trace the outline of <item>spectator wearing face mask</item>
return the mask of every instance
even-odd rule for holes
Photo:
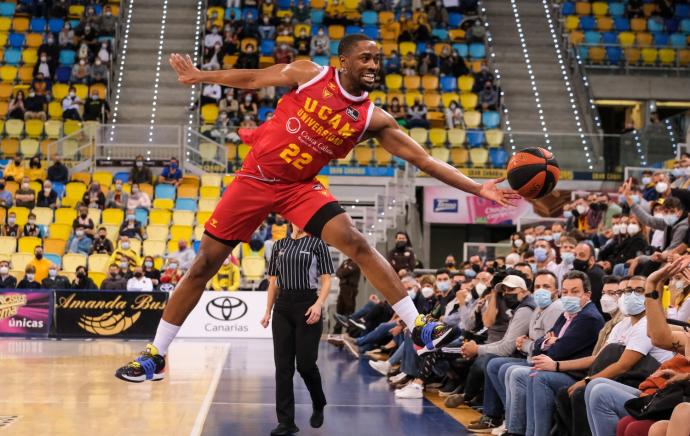
[[[284,64],[291,63],[294,59],[295,51],[285,43],[282,43],[277,49],[274,53],[274,58],[276,63]]]
[[[336,307],[336,313],[348,317],[355,311],[359,282],[361,275],[361,271],[358,265],[351,259],[347,257],[334,273],[339,280],[339,292]],[[341,334],[341,325],[337,322],[332,333],[337,334]]]
[[[72,119],[72,120],[83,121],[80,113],[80,109],[83,103],[83,102],[76,94],[76,90],[74,87],[70,87],[68,95],[63,98],[62,102],[63,116],[63,120]]]
[[[101,98],[97,90],[92,90],[90,98],[84,103],[84,121],[97,121],[101,123],[105,123],[108,120],[110,111],[109,105],[107,101]]]
[[[397,272],[403,269],[412,272],[416,265],[416,259],[409,237],[406,232],[398,232],[395,238],[396,244],[394,249],[389,252],[388,259],[395,270]]]
[[[0,289],[11,289],[16,288],[17,284],[17,280],[15,276],[10,275],[10,262],[5,260],[0,261]]]
[[[0,207],[8,209],[13,206],[13,197],[12,192],[6,189],[6,182],[4,178],[0,177]]]
[[[547,269],[555,274],[557,278],[557,285],[560,286],[563,276],[568,272],[573,269],[573,265],[575,258],[575,248],[577,245],[577,241],[573,238],[568,236],[560,237],[560,255],[561,261],[560,263],[552,262],[547,266]]]
[[[82,84],[88,84],[91,73],[91,66],[87,63],[86,59],[81,59],[73,65],[70,79],[71,83]]]
[[[180,269],[186,270],[190,268],[196,256],[194,249],[188,246],[188,242],[184,240],[180,240],[178,243],[178,251],[172,253],[168,255],[168,260],[173,260],[177,261]]]
[[[27,264],[34,267],[35,277],[36,281],[40,282],[48,276],[48,271],[50,266],[53,265],[52,262],[45,258],[43,252],[43,246],[39,245],[34,248],[34,253],[35,257]]]
[[[125,210],[129,199],[129,195],[123,190],[123,184],[122,180],[118,179],[114,182],[114,189],[109,192],[106,202],[106,208],[115,208]]]
[[[78,226],[75,231],[74,235],[70,239],[67,244],[68,252],[73,253],[78,253],[83,254],[88,256],[91,252],[93,243],[91,239],[85,233],[83,226]]]
[[[690,323],[690,281],[684,274],[678,273],[670,281],[668,286],[670,293],[670,302],[667,314],[668,318]]]
[[[57,207],[57,199],[58,201],[57,192],[53,188],[50,180],[46,180],[43,184],[43,189],[39,192],[38,197],[37,204],[36,202],[37,207],[46,207],[54,209]]]
[[[111,59],[111,54],[110,47],[108,41],[103,41],[99,50],[98,49],[97,58],[99,59],[105,64],[109,63]]]
[[[286,237],[288,233],[288,225],[282,215],[276,214],[274,223],[270,226],[270,230],[267,234],[267,237],[274,241],[280,240]]]
[[[231,127],[232,123],[226,112],[220,111],[213,128],[210,133],[210,136],[220,143],[225,143],[231,141],[230,137],[231,131]]]
[[[326,33],[323,27],[318,29],[316,36],[311,39],[311,46],[310,55],[311,57],[318,56],[330,56],[330,39]]]
[[[29,164],[29,168],[26,172],[26,176],[28,177],[30,181],[37,181],[40,183],[46,179],[46,172],[42,165],[41,160],[39,156],[35,156],[30,159]]]
[[[79,290],[94,290],[98,289],[98,288],[92,279],[88,275],[87,268],[83,266],[79,266],[76,270],[75,278],[72,283],[72,289]]]
[[[252,93],[247,93],[244,97],[239,107],[239,114],[243,117],[250,116],[255,118],[258,114],[258,108],[256,102],[254,101],[254,97]]]
[[[234,68],[247,69],[255,69],[259,67],[259,57],[255,50],[255,46],[249,42],[245,47],[240,53]]]
[[[139,208],[146,209],[148,210],[151,206],[151,201],[147,193],[141,191],[138,183],[133,183],[131,187],[131,194],[130,194],[126,204],[126,208],[133,210]]]
[[[22,162],[23,158],[22,154],[18,153],[15,156],[5,168],[3,172],[4,178],[8,181],[13,181],[20,182],[23,180],[25,172],[25,168]]]
[[[213,104],[217,105],[220,101],[222,96],[222,91],[220,85],[216,84],[206,84],[203,88],[201,97],[200,98],[200,105]],[[207,67],[206,70],[210,70]]]
[[[161,275],[160,280],[161,284],[167,284],[176,285],[182,277],[182,272],[178,268],[179,265],[177,260],[173,259],[168,259],[167,263]]]
[[[69,289],[71,285],[69,281],[65,276],[59,275],[59,266],[53,264],[49,268],[48,273],[48,277],[42,280],[41,284],[42,288],[47,289]]]
[[[1,236],[7,236],[18,237],[20,234],[20,230],[19,226],[16,221],[16,212],[9,212],[7,219],[7,224],[3,224],[1,227]]]
[[[47,179],[53,183],[59,183],[66,184],[69,180],[69,170],[64,164],[60,155],[55,155],[53,158],[53,164],[48,168],[47,173]]]
[[[623,313],[619,309],[620,298],[628,283],[629,279],[613,275],[606,275],[603,279],[602,297],[600,301],[602,312],[610,318],[603,326],[599,334],[597,342],[593,350],[593,354],[597,354],[605,345],[608,337],[613,327],[621,321],[624,317]]]
[[[169,164],[165,167],[161,173],[158,178],[158,183],[169,184],[177,186],[182,178],[182,172],[179,168],[179,164],[177,158],[172,157]]]
[[[142,264],[142,268],[145,276],[150,279],[154,288],[159,287],[161,274],[159,270],[155,268],[154,258],[150,256],[145,256],[144,260]]]
[[[93,242],[91,254],[106,254],[111,255],[113,252],[113,245],[111,241],[107,237],[107,231],[105,227],[100,227],[96,236]]]
[[[17,207],[23,207],[31,209],[35,206],[36,193],[30,188],[29,178],[25,176],[21,180],[21,184],[19,189],[15,193],[15,202]]]
[[[34,65],[33,72],[33,76],[36,77],[40,75],[41,80],[45,78],[50,79],[54,77],[55,64],[46,52],[41,52],[38,62]],[[44,48],[53,52],[52,46]],[[57,52],[59,54],[59,48]],[[41,49],[38,50],[41,51]]]
[[[137,155],[133,166],[130,171],[130,175],[129,179],[132,184],[140,184],[144,183],[151,184],[153,183],[153,175],[151,171],[144,163],[144,159],[142,155]]]
[[[128,210],[124,220],[119,230],[119,236],[126,236],[131,239],[134,238],[141,240],[145,240],[145,235],[140,223],[136,220],[136,216],[134,210]]]
[[[311,45],[311,37],[307,33],[305,29],[301,29],[299,36],[295,40],[295,44],[294,44],[297,55],[302,56],[308,56],[310,51]]]
[[[94,232],[95,226],[93,221],[88,215],[88,208],[83,205],[79,207],[79,213],[77,217],[73,220],[72,227],[73,230],[80,226],[84,228],[86,235],[93,238],[95,231]]]
[[[105,207],[105,203],[106,199],[104,194],[100,188],[100,184],[97,182],[92,182],[88,190],[84,194],[82,198],[82,204],[89,208],[97,208],[103,210]]]
[[[109,265],[108,274],[101,284],[101,290],[123,290],[127,288],[127,281],[121,274],[120,269],[118,265],[113,263]]]
[[[24,236],[41,237],[41,231],[40,227],[36,223],[36,217],[34,213],[29,213],[27,222],[23,228],[22,235]]]
[[[651,177],[649,183],[643,193],[643,198],[648,201],[657,201],[661,199],[665,199],[671,196],[671,182],[668,173],[659,171],[654,173]],[[625,184],[626,188],[631,188],[632,180],[628,180]]]
[[[40,289],[41,285],[39,281],[37,281],[35,272],[36,272],[35,267],[31,265],[27,265],[25,269],[25,275],[23,279],[17,284],[16,289]]]
[[[25,120],[35,119],[39,119],[45,121],[47,116],[46,113],[48,102],[45,96],[37,94],[33,86],[29,91],[28,97],[24,103],[25,110],[24,117]]]
[[[270,17],[263,15],[261,23],[258,27],[258,31],[260,35],[262,40],[274,40],[276,31],[275,26],[271,22]]]
[[[226,258],[216,274],[211,281],[210,288],[215,291],[235,291],[239,289],[240,281],[240,268],[232,260],[232,254]]]
[[[127,291],[147,292],[153,291],[153,285],[150,279],[145,276],[141,266],[135,266],[133,276],[127,282]]]
[[[103,14],[98,18],[97,24],[99,31],[99,36],[114,36],[117,24],[117,20],[112,14],[111,7],[107,5],[104,9]]]
[[[204,40],[204,47],[208,48],[212,48],[216,43],[222,44],[222,37],[219,33],[218,27],[213,25],[210,32],[205,35]]]
[[[132,248],[130,242],[129,237],[125,236],[121,236],[119,239],[119,243],[117,248],[113,252],[110,258],[109,263],[119,263],[116,261],[120,258],[122,262],[126,263],[126,266],[133,266],[141,264],[141,260],[138,253]]]

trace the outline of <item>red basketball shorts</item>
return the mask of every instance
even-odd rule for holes
[[[326,188],[318,181],[294,183],[269,183],[245,176],[237,176],[226,189],[220,201],[205,225],[206,232],[215,239],[228,244],[232,241],[248,242],[251,236],[263,222],[270,212],[280,213],[289,221],[311,233],[320,236],[321,226],[315,231],[307,226],[318,213],[328,219],[344,211]]]

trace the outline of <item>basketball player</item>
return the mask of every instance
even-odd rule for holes
[[[384,149],[409,162],[427,174],[457,189],[506,205],[521,197],[511,191],[496,187],[503,179],[492,180],[482,184],[476,183],[448,164],[433,158],[417,143],[401,130],[393,117],[369,101],[367,92],[375,88],[381,55],[376,42],[361,34],[352,34],[341,39],[338,50],[341,68],[322,67],[310,61],[302,60],[255,70],[236,69],[216,71],[199,71],[188,56],[171,54],[170,63],[182,84],[212,83],[234,88],[255,89],[271,86],[292,87],[291,91],[283,96],[276,108],[274,117],[250,133],[241,132],[243,139],[253,145],[250,152],[206,224],[197,257],[176,288],[165,309],[154,340],[137,359],[117,370],[116,376],[129,382],[163,379],[166,351],[182,324],[197,303],[206,285],[236,245],[249,239],[270,212],[280,213],[288,220],[341,251],[356,262],[372,285],[381,292],[411,332],[418,346],[432,349],[446,342],[454,329],[421,317],[397,275],[387,260],[368,243],[336,200],[315,177],[331,160],[344,157],[360,142],[375,138]]]

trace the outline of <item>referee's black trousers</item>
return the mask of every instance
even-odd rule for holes
[[[321,379],[317,363],[319,342],[322,331],[322,318],[316,323],[310,325],[306,323],[307,318],[305,314],[308,309],[317,299],[316,292],[293,291],[281,291],[274,305],[272,321],[272,327],[274,350],[274,358],[276,369],[276,409],[278,422],[290,425],[294,423],[294,402],[293,379],[296,361],[298,372],[303,379],[311,397],[314,408],[323,408],[326,404],[326,399],[322,387]]]

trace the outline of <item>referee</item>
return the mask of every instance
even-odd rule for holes
[[[271,431],[271,435],[286,435],[300,431],[294,424],[294,403],[293,380],[296,359],[297,369],[309,390],[313,406],[313,413],[310,420],[310,425],[315,428],[321,427],[324,419],[323,410],[327,403],[323,390],[317,362],[319,342],[322,331],[322,306],[329,293],[330,277],[334,269],[327,246],[321,239],[311,236],[293,224],[291,236],[277,241],[273,248],[268,271],[270,279],[267,297],[267,308],[261,323],[263,327],[267,328],[273,310],[272,334],[273,334],[276,387],[276,411],[279,425]],[[320,293],[316,293],[320,280]]]

